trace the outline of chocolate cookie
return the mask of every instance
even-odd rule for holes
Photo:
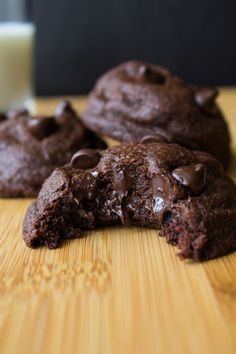
[[[224,255],[236,249],[236,187],[232,181],[224,175],[222,165],[214,158],[204,152],[193,152],[175,144],[169,144],[150,141],[150,137],[139,143],[127,143],[101,151],[86,149],[81,150],[74,155],[70,163],[55,170],[45,182],[39,194],[37,201],[30,206],[25,217],[23,227],[23,235],[26,245],[30,247],[45,245],[50,248],[57,248],[64,239],[76,238],[81,236],[83,230],[115,224],[132,225],[160,229],[161,235],[166,237],[167,241],[179,247],[179,255],[183,258],[191,258],[197,261],[204,260]]]
[[[222,114],[215,101],[218,92],[216,88],[192,86],[187,84],[181,79],[175,76],[165,68],[137,61],[129,61],[107,72],[99,79],[90,95],[85,113],[82,118],[86,126],[95,131],[121,141],[137,141],[147,135],[162,135],[167,141],[177,143],[192,150],[200,150],[208,152],[217,158],[226,166],[230,159],[230,139],[228,129]]]
[[[105,144],[82,124],[79,120],[75,112],[68,102],[62,102],[57,108],[54,116],[46,117],[32,117],[26,110],[9,113],[7,117],[3,113],[0,117],[0,197],[31,197],[36,196],[44,181],[52,172],[55,168],[63,165],[68,162],[76,151],[81,148],[105,148]]]

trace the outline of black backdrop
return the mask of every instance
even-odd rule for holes
[[[167,66],[190,82],[202,84],[223,85],[231,85],[236,84],[236,0],[87,0],[33,0],[33,17],[37,27],[36,62],[35,74],[36,82],[36,93],[42,95],[73,94],[86,93],[92,86],[97,77],[107,69],[125,60],[134,58],[161,64]]]

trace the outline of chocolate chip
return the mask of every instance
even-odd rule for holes
[[[174,169],[171,174],[173,178],[174,178],[182,185],[189,187],[193,192],[197,194],[202,191],[205,186],[206,182],[206,166],[203,164],[194,164],[196,165],[185,166]]]
[[[81,150],[80,150],[74,154],[71,160],[71,166],[74,168],[86,170],[94,167],[99,163],[101,156],[101,155],[97,150],[89,149],[83,149]]]
[[[6,120],[7,117],[6,116],[4,113],[0,112],[0,121],[2,121]]]
[[[71,104],[68,100],[63,100],[65,101],[61,101],[56,108],[55,113],[57,115],[64,114],[62,113],[69,112],[74,114],[74,111]]]
[[[39,139],[42,139],[52,134],[57,129],[57,125],[55,120],[54,117],[34,117],[28,121],[28,128],[31,134],[34,136]]]
[[[130,226],[135,212],[135,208],[130,202],[126,202],[126,200],[124,200],[122,204],[122,215],[120,219],[121,219],[122,224],[126,226]]]
[[[131,185],[131,179],[129,173],[129,172],[127,169],[123,170],[118,170],[114,169],[113,172],[113,188],[117,195],[120,202],[122,202],[122,199],[126,196]]]
[[[14,118],[21,116],[25,116],[29,115],[29,111],[26,109],[18,109],[20,110],[11,111],[8,113],[8,117],[9,119]]]
[[[144,137],[143,137],[140,142],[143,144],[156,143],[156,142],[159,143],[166,143],[168,142],[166,138],[161,135],[149,135]]]
[[[138,81],[150,83],[159,84],[163,84],[165,81],[165,77],[161,72],[156,69],[149,67],[151,66],[145,65],[141,65],[138,70],[137,77]]]
[[[55,111],[55,117],[56,121],[60,124],[64,124],[68,122],[68,118],[69,120],[73,115],[73,117],[77,115],[76,114],[69,101],[65,100],[61,102],[60,102]]]
[[[195,94],[195,100],[199,107],[206,113],[212,115],[216,113],[217,109],[217,107],[215,103],[215,100],[218,94],[218,90],[215,88],[205,87],[201,87],[203,88],[198,88]]]
[[[127,169],[119,169],[114,168],[113,171],[113,189],[116,195],[119,202],[119,206],[118,204],[114,209],[114,210],[120,219],[123,225],[124,225],[128,226],[134,212],[130,203],[126,203],[126,198],[128,194],[130,188],[132,184],[131,177],[131,172]]]

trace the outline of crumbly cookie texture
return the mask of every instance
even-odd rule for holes
[[[50,248],[56,248],[66,239],[81,237],[83,231],[97,227],[117,224],[141,226],[160,230],[160,235],[166,237],[167,242],[178,247],[180,257],[193,259],[197,261],[209,259],[230,253],[236,249],[236,187],[232,180],[224,175],[222,165],[214,158],[203,152],[193,152],[176,144],[170,144],[163,142],[159,142],[159,138],[150,136],[139,143],[127,143],[102,151],[98,150],[84,149],[77,152],[68,164],[55,170],[45,182],[36,201],[29,208],[26,214],[23,225],[23,237],[27,246],[34,247],[45,245]]]
[[[230,140],[228,128],[223,116],[215,100],[218,94],[217,88],[203,87],[189,85],[165,68],[151,64],[135,61],[129,61],[118,66],[105,73],[97,82],[89,97],[87,107],[82,117],[84,124],[94,131],[111,137],[120,141],[137,141],[147,135],[160,135],[170,142],[177,143],[192,150],[200,150],[208,152],[220,160],[226,168],[230,159]]]
[[[86,128],[79,119],[69,102],[63,101],[58,106],[53,116],[31,116],[27,110],[12,112],[8,114],[0,114],[0,197],[33,197],[37,195],[44,181],[52,172],[56,168],[69,162],[74,153],[79,149],[84,147],[97,148],[104,148],[107,146],[97,136]]]

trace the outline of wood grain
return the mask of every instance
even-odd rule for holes
[[[75,353],[84,354],[150,354],[154,353],[209,354],[236,353],[236,253],[225,257],[200,264],[180,261],[176,256],[176,250],[159,237],[157,232],[143,229],[116,227],[87,232],[84,238],[67,242],[60,249],[51,251],[44,248],[35,250],[27,249],[21,238],[21,224],[26,209],[31,200],[0,200],[0,223],[1,227],[0,246],[0,353],[39,354]],[[236,156],[236,89],[224,89],[219,101],[226,114],[232,131],[234,156]],[[50,113],[59,99],[41,100],[37,102],[37,111]],[[83,109],[84,100],[72,98],[78,109]],[[236,167],[234,161],[229,172],[236,179]]]

